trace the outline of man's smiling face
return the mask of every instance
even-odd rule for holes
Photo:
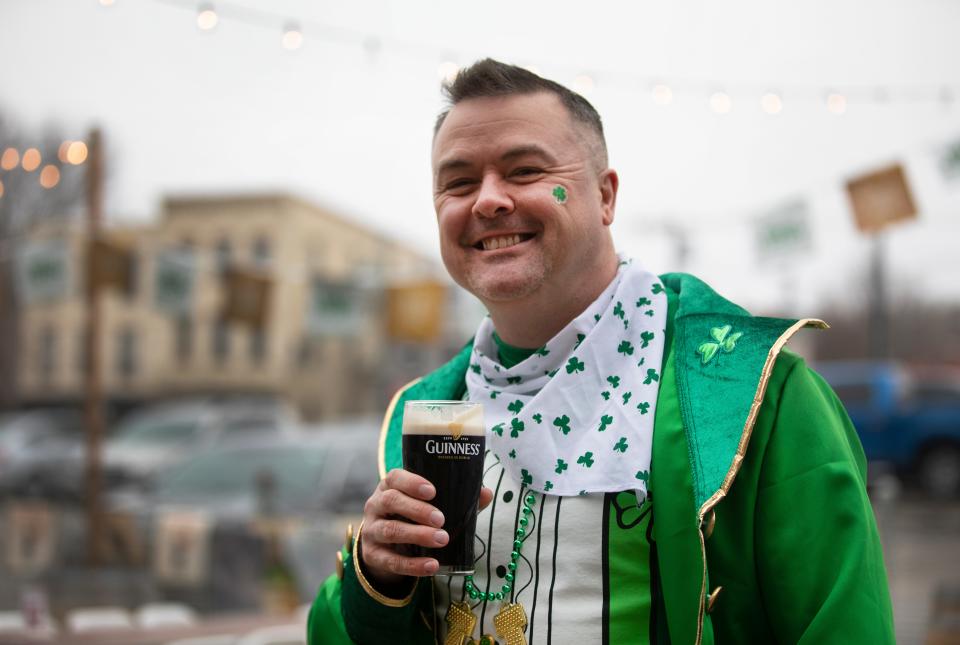
[[[454,280],[486,303],[521,301],[537,295],[561,296],[565,289],[591,280],[590,270],[610,246],[608,225],[612,222],[617,183],[616,174],[598,166],[591,144],[593,135],[586,126],[576,123],[553,93],[539,93],[464,100],[451,109],[435,137],[432,155],[435,209],[438,219],[442,258]]]

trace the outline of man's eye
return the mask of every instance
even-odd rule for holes
[[[448,191],[462,189],[471,185],[472,181],[467,178],[462,178],[458,179],[455,179],[448,182],[444,185],[444,189]]]
[[[542,170],[538,168],[534,167],[522,167],[513,171],[512,175],[519,177],[527,177],[542,174]]]

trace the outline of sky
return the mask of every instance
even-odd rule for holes
[[[429,157],[432,123],[441,107],[440,80],[444,62],[462,66],[487,55],[535,69],[538,73],[582,91],[603,116],[612,167],[618,170],[621,184],[613,232],[618,248],[655,272],[683,270],[698,274],[725,295],[758,312],[816,316],[831,302],[863,302],[863,281],[872,241],[856,231],[844,187],[848,178],[898,162],[904,166],[919,213],[918,220],[892,228],[882,235],[893,292],[939,301],[960,302],[960,269],[955,250],[960,234],[960,177],[947,178],[937,164],[947,145],[960,143],[960,4],[950,0],[675,1],[671,2],[402,2],[374,0],[340,3],[285,0],[214,3],[220,21],[211,32],[197,28],[197,3],[179,0],[80,0],[0,0],[0,113],[31,133],[55,123],[67,138],[82,138],[92,125],[102,126],[108,147],[107,215],[111,222],[151,222],[159,216],[163,196],[282,191],[301,196],[439,259],[431,192]],[[811,230],[810,248],[776,260],[760,260],[755,245],[755,223],[760,216],[799,198],[806,204]],[[302,29],[303,45],[292,52],[280,46],[283,25],[295,21]],[[831,90],[849,98],[843,115],[829,113],[822,99]],[[759,105],[764,92],[779,92],[783,107],[777,115],[766,114]],[[729,114],[713,113],[707,99],[721,90],[733,101]],[[671,87],[672,102],[658,105],[650,92],[655,83]],[[686,239],[688,254],[677,254],[677,230]]]

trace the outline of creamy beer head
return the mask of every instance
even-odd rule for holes
[[[444,514],[444,528],[451,538],[445,547],[433,549],[411,545],[411,555],[437,558],[440,566],[438,573],[450,575],[472,573],[474,569],[474,536],[483,468],[485,441],[482,406],[478,403],[458,401],[410,401],[405,403],[403,423],[403,460],[404,468],[429,480],[436,488],[436,496],[429,502]]]

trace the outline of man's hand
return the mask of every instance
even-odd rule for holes
[[[381,585],[395,584],[405,576],[432,576],[440,566],[436,559],[427,557],[407,557],[398,552],[396,545],[413,544],[432,548],[441,547],[447,544],[449,536],[442,528],[444,521],[443,513],[427,502],[435,497],[436,491],[433,485],[424,478],[399,468],[387,473],[365,504],[361,545],[362,561],[366,572]],[[480,511],[492,501],[493,490],[482,486],[479,503]]]

